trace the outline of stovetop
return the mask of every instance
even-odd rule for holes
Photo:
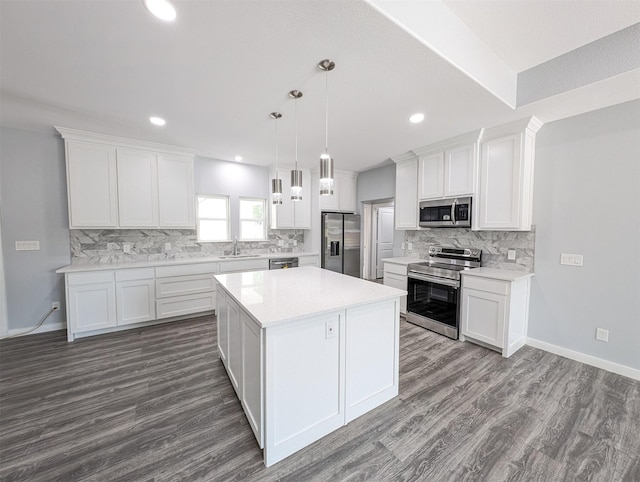
[[[426,261],[408,264],[408,272],[455,280],[459,280],[461,276],[461,271],[471,269],[476,267],[480,267],[481,250],[473,248],[444,248],[437,246],[429,246],[429,252],[430,256]]]

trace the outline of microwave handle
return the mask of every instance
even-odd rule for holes
[[[454,199],[451,206],[451,219],[454,226],[456,223],[455,214],[455,210],[457,203],[457,199]]]

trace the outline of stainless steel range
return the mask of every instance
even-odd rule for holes
[[[458,335],[460,311],[459,307],[461,278],[461,271],[480,266],[481,250],[473,248],[446,248],[438,246],[429,246],[429,259],[425,262],[413,263],[408,265],[407,321],[454,339],[458,339]]]

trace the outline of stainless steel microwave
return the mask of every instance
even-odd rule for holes
[[[419,227],[471,227],[471,209],[472,197],[465,197],[463,198],[448,199],[429,201],[423,201],[419,203]]]

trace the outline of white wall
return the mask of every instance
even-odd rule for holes
[[[9,332],[33,327],[50,310],[52,301],[60,301],[64,307],[64,280],[62,275],[55,274],[56,269],[70,263],[70,248],[68,224],[64,144],[60,136],[51,128],[51,134],[45,134],[2,127],[0,131],[0,191],[2,195],[2,248],[7,300],[8,326]],[[40,240],[40,251],[15,251],[15,240]],[[64,310],[58,310],[47,319],[44,329],[63,324],[65,319]]]
[[[534,222],[536,226],[535,253],[535,275],[533,279],[528,336],[547,343],[640,370],[640,102],[633,101],[545,125],[537,134],[534,201]],[[584,267],[563,266],[559,264],[561,253],[575,253],[584,255]],[[595,339],[596,327],[609,329],[609,343],[604,343]]]

